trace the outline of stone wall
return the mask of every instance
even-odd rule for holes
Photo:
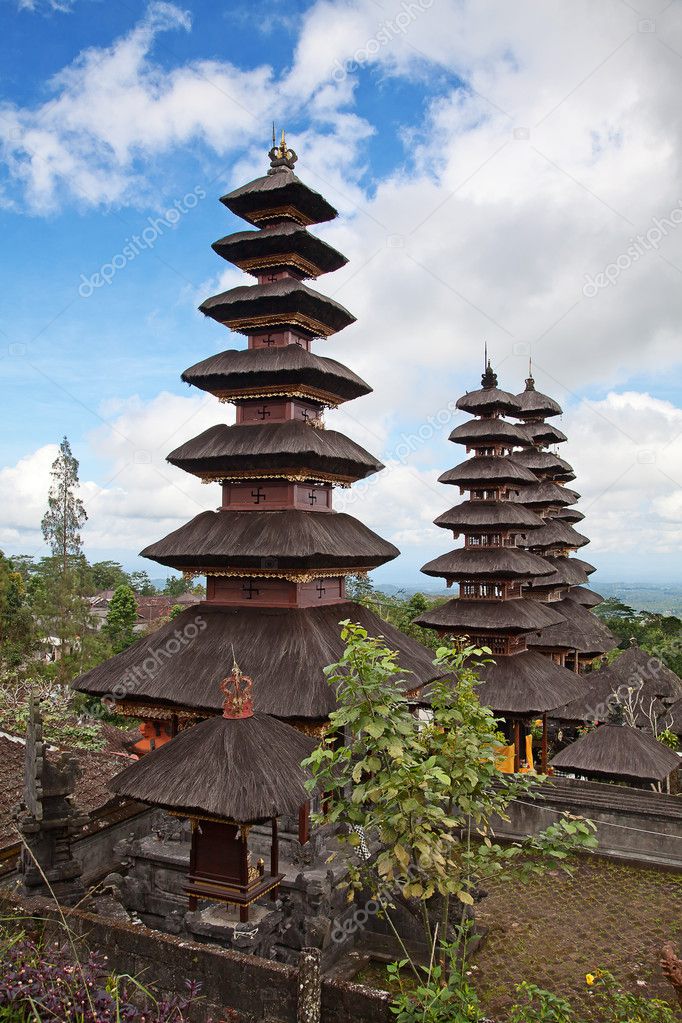
[[[70,929],[88,945],[108,956],[112,970],[140,977],[145,984],[154,983],[160,991],[183,993],[185,979],[200,980],[204,999],[194,1018],[195,1023],[204,1023],[211,1016],[218,1023],[297,1023],[298,971],[295,966],[261,959],[231,950],[223,950],[154,931],[144,926],[104,919],[78,909],[64,910]],[[386,993],[340,980],[323,980],[322,1001],[322,1023],[388,1023],[392,1018]],[[0,906],[3,914],[32,915],[48,921],[46,926],[56,934],[62,926],[54,904],[41,898],[22,904],[0,893]]]
[[[529,797],[511,804],[509,808],[510,821],[495,820],[494,825],[496,835],[503,839],[518,839],[543,830],[565,811],[590,819],[596,823],[600,855],[639,864],[682,870],[682,797],[629,788],[622,786],[557,777],[541,787],[535,799]]]

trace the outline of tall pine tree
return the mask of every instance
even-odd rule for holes
[[[60,445],[59,454],[53,463],[51,470],[51,481],[48,498],[48,509],[41,522],[43,536],[54,557],[59,559],[62,572],[66,573],[69,567],[69,559],[81,555],[82,545],[80,530],[88,518],[83,504],[77,494],[79,483],[79,463],[72,453],[68,439],[64,437]]]
[[[59,453],[52,466],[47,510],[41,524],[44,539],[51,551],[50,570],[45,574],[42,607],[39,614],[43,628],[58,636],[61,661],[59,673],[64,680],[69,672],[65,657],[80,648],[87,619],[87,606],[81,595],[83,588],[81,579],[84,562],[80,529],[88,519],[85,508],[78,495],[79,480],[78,473],[79,465],[71,450],[68,440],[65,436],[60,445]]]

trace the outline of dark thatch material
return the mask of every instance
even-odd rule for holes
[[[468,392],[457,400],[456,405],[458,409],[475,415],[512,414],[516,415],[519,410],[519,403],[513,395],[500,389],[496,387],[484,387],[478,390]]]
[[[181,732],[169,742],[118,774],[109,785],[119,795],[181,813],[208,815],[241,822],[249,822],[298,813],[299,807],[311,797],[304,785],[310,775],[300,765],[316,746],[318,742],[289,725],[262,713],[240,719],[212,718]]]
[[[318,193],[306,185],[289,169],[281,168],[277,173],[265,175],[246,184],[221,197],[221,202],[236,215],[249,222],[257,224],[264,218],[258,216],[259,211],[279,211],[278,217],[288,217],[285,207],[291,207],[300,214],[300,219],[306,223],[321,223],[332,220],[337,216],[337,211]]]
[[[576,478],[572,467],[568,462],[551,452],[543,451],[533,447],[514,454],[514,458],[517,463],[531,470],[539,477],[545,477],[555,480],[571,481]]]
[[[530,377],[526,380],[525,390],[515,396],[520,410],[519,417],[524,418],[528,416],[541,417],[550,417],[562,414],[562,408],[555,400],[535,390],[534,378]]]
[[[676,674],[659,658],[635,645],[629,647],[613,660],[609,666],[600,670],[599,677],[608,682],[614,691],[620,686],[636,686],[642,681],[656,696],[671,699],[682,699],[682,679]]]
[[[443,513],[434,520],[435,524],[441,527],[450,529],[455,533],[467,533],[471,534],[496,532],[502,530],[517,532],[535,531],[543,527],[544,520],[530,510],[521,505],[507,501],[491,501],[467,500]]]
[[[546,626],[561,622],[561,616],[552,606],[528,599],[519,599],[490,601],[455,598],[431,610],[425,612],[415,619],[415,623],[424,627],[451,630],[459,634],[478,634],[482,632],[501,632],[519,634],[535,631]]]
[[[488,484],[492,486],[498,486],[505,483],[530,483],[537,479],[530,470],[518,465],[512,458],[504,456],[474,456],[457,465],[444,473],[438,478],[441,483],[458,485],[462,487],[476,487]]]
[[[251,265],[253,261],[267,260],[268,267],[292,267],[305,277],[316,276],[320,273],[333,272],[346,264],[349,260],[334,248],[310,233],[302,226],[292,222],[285,222],[266,227],[258,231],[243,231],[229,235],[213,243],[212,247],[216,253],[226,260],[255,275],[259,272],[258,268]],[[300,258],[292,260],[292,256]]]
[[[580,495],[571,489],[551,482],[545,481],[522,487],[518,495],[514,495],[511,499],[532,507],[545,508],[567,506],[579,501]]]
[[[543,527],[534,531],[528,538],[527,542],[530,547],[544,550],[569,548],[576,549],[586,545],[590,542],[588,538],[578,532],[569,524],[557,519],[547,519]]]
[[[595,607],[604,602],[603,596],[583,586],[575,586],[570,588],[568,595],[571,599],[585,607]]]
[[[588,581],[588,570],[591,572],[595,571],[594,567],[577,558],[558,557],[545,559],[545,564],[555,571],[532,583],[533,588],[548,588],[552,589],[558,586],[568,586],[579,585]]]
[[[558,665],[549,657],[532,649],[517,654],[495,657],[496,663],[485,666],[479,673],[484,682],[477,691],[480,701],[502,714],[522,715],[539,714],[549,711],[583,694],[586,688],[584,677]]]
[[[209,298],[200,305],[199,309],[206,315],[238,332],[247,333],[267,322],[284,326],[302,327],[312,336],[326,337],[343,329],[355,321],[355,317],[344,307],[332,299],[313,290],[297,280],[290,278],[269,283],[240,286]]]
[[[568,597],[550,605],[564,618],[561,622],[542,629],[539,634],[528,639],[528,646],[553,649],[577,650],[580,655],[594,657],[617,648],[618,642],[608,628],[591,612]]]
[[[596,571],[596,567],[583,559],[577,558],[572,558],[570,559],[553,559],[556,561],[562,560],[569,561],[572,566],[579,568],[588,575],[592,574]]]
[[[581,511],[574,507],[565,507],[553,513],[551,518],[570,523],[576,523],[584,520],[585,516]]]
[[[507,447],[526,447],[529,442],[522,430],[518,426],[500,418],[494,417],[490,418],[471,420],[456,427],[449,436],[449,440],[456,443],[466,444],[471,447],[493,444],[503,445]]]
[[[440,556],[424,565],[420,571],[430,576],[458,579],[484,579],[497,580],[518,578],[529,579],[550,574],[553,568],[544,559],[518,548],[510,547],[483,547],[479,548],[460,548]]]
[[[316,478],[316,474],[344,481],[354,481],[374,474],[384,467],[371,454],[342,434],[335,431],[316,429],[301,421],[258,425],[217,425],[183,444],[168,455],[169,463],[195,475],[220,479],[237,478],[245,473],[252,477],[300,474],[302,478]]]
[[[277,347],[226,351],[208,358],[187,369],[181,376],[184,381],[219,397],[239,397],[250,394],[286,395],[292,393],[308,395],[339,403],[371,393],[372,387],[338,361],[315,355],[295,343],[283,347]]]
[[[345,513],[317,514],[306,510],[291,509],[280,511],[206,511],[143,550],[140,555],[167,566],[179,569],[237,568],[262,569],[264,564],[272,571],[322,568],[343,570],[376,567],[399,556],[398,548],[383,539],[355,518]]]
[[[413,690],[442,674],[433,665],[433,653],[361,605],[351,602],[300,609],[213,606],[205,602],[188,608],[170,622],[77,679],[73,688],[97,696],[112,693],[118,697],[209,712],[222,711],[223,699],[219,686],[233,660],[233,649],[242,671],[258,681],[253,692],[255,710],[283,718],[323,719],[335,708],[334,693],[323,673],[324,667],[337,661],[343,652],[340,623],[347,618],[362,625],[372,636],[384,636],[387,646],[398,651],[398,662],[406,674],[406,689]]]
[[[553,719],[574,724],[587,722],[592,723],[604,722],[608,719],[610,712],[619,703],[631,703],[637,727],[649,728],[650,724],[649,713],[653,710],[655,717],[664,712],[665,706],[657,697],[651,684],[646,682],[632,699],[627,692],[629,687],[615,688],[605,668],[587,673],[583,677],[589,687],[581,697],[555,709],[552,714]]]
[[[582,736],[559,753],[550,762],[554,768],[585,774],[662,782],[681,765],[680,758],[647,733],[627,725],[603,724]]]
[[[528,422],[518,424],[519,429],[523,431],[528,440],[535,444],[552,444],[565,442],[567,439],[566,435],[553,424],[544,422]]]

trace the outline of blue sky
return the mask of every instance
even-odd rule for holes
[[[186,366],[237,341],[195,310],[202,299],[240,280],[210,249],[210,243],[239,225],[217,201],[220,193],[265,170],[271,120],[285,126],[299,156],[298,173],[335,203],[342,217],[318,230],[351,257],[349,267],[319,284],[358,315],[358,323],[319,348],[353,367],[374,385],[374,394],[327,418],[379,455],[389,466],[378,482],[352,502],[352,513],[398,544],[404,555],[380,577],[412,585],[421,564],[453,544],[429,522],[459,498],[435,479],[463,455],[445,440],[457,420],[446,404],[476,386],[486,340],[505,388],[520,390],[531,353],[539,386],[562,401],[567,457],[575,464],[598,580],[678,579],[682,472],[679,323],[682,246],[674,214],[680,203],[682,23],[678,6],[644,0],[637,11],[619,2],[532,5],[446,0],[270,2],[262,11],[246,4],[103,3],[98,0],[2,0],[0,138],[4,159],[0,184],[4,301],[0,320],[0,363],[5,401],[0,451],[0,544],[7,552],[41,551],[39,524],[54,447],[66,433],[78,455],[90,519],[85,535],[87,553],[140,567],[137,550],[217,500],[217,494],[163,464],[167,450],[230,413],[226,407],[187,390],[178,377]],[[152,228],[154,243],[120,265],[109,284],[90,290],[84,282],[123,254],[130,239]],[[590,295],[586,284],[608,268],[611,279]],[[182,211],[173,226],[159,220],[179,204]]]

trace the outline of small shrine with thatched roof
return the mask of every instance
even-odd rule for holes
[[[191,839],[187,887],[190,911],[195,910],[200,898],[239,906],[241,922],[249,920],[249,907],[267,894],[274,897],[284,876],[279,871],[278,818],[284,814],[296,814],[309,797],[305,784],[308,777],[300,765],[316,745],[314,740],[286,724],[267,715],[253,713],[252,680],[242,674],[235,661],[232,673],[220,684],[225,703],[222,716],[209,718],[190,730],[186,730],[118,775],[110,786],[116,793],[169,811],[172,815],[190,819]],[[252,824],[269,822],[271,830],[270,866],[266,874],[264,860],[253,863],[249,850],[249,831]]]

